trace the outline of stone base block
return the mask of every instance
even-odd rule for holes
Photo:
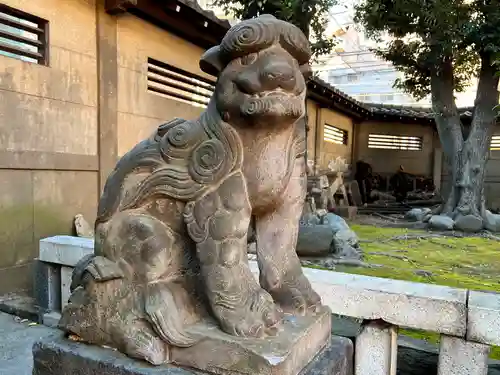
[[[143,362],[132,359],[114,350],[70,341],[62,337],[57,338],[48,338],[36,343],[33,348],[33,354],[34,362],[33,375],[95,375],[99,374],[106,375],[199,375],[208,373],[169,365],[155,367]],[[332,336],[327,344],[300,373],[300,375],[353,375],[353,345],[350,339],[336,336]],[[279,375],[290,375],[285,372],[280,372]],[[234,374],[242,374],[235,370]],[[276,372],[267,372],[268,375]]]

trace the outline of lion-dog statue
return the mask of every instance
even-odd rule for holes
[[[307,77],[310,73],[310,49],[308,41],[297,27],[268,15],[263,15],[234,25],[227,33],[220,44],[206,51],[199,62],[202,70],[217,77],[214,93],[205,111],[195,120],[175,119],[159,126],[152,136],[138,144],[121,158],[107,180],[99,204],[95,230],[95,254],[81,260],[73,272],[70,300],[63,312],[59,325],[68,335],[85,342],[113,347],[129,356],[157,364],[168,362],[170,347],[191,347],[200,339],[188,333],[186,328],[204,319],[213,319],[226,334],[248,337],[263,337],[276,334],[285,312],[301,315],[313,314],[323,305],[304,274],[295,251],[299,222],[306,195],[304,114]],[[260,286],[250,269],[247,254],[247,233],[252,216],[255,220]]]

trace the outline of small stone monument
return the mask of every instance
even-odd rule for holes
[[[324,359],[337,357],[336,374],[349,374],[350,345],[331,339],[331,314],[302,272],[301,264],[295,251],[298,227],[306,192],[305,131],[302,119],[305,112],[306,79],[310,72],[310,49],[308,41],[297,27],[267,15],[239,23],[230,29],[219,45],[207,50],[200,60],[201,69],[218,77],[215,92],[205,112],[195,120],[175,119],[160,126],[154,133],[123,156],[107,180],[99,205],[95,229],[95,254],[81,260],[74,270],[71,288],[72,294],[59,323],[67,338],[34,345],[34,374],[106,374],[191,374],[198,373],[265,375],[327,374],[330,368]],[[258,281],[247,261],[247,232],[252,214],[256,221],[257,252],[260,274]],[[321,361],[321,369],[307,370],[314,361]],[[146,361],[161,368],[157,372],[146,366]],[[137,360],[122,358],[119,352]]]

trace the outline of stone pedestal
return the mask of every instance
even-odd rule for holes
[[[72,342],[62,337],[43,340],[35,343],[33,350],[34,364],[33,375],[98,375],[199,375],[208,373],[195,370],[168,365],[157,367],[151,366],[144,362],[131,359],[114,350]],[[328,343],[309,363],[300,373],[300,375],[353,375],[353,344],[348,338],[333,336]],[[264,374],[271,374],[290,375],[286,372],[276,372],[269,370]],[[241,374],[235,369],[234,374]],[[225,375],[232,372],[224,372]]]

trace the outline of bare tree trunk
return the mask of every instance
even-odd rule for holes
[[[432,106],[435,116],[435,120],[443,152],[446,158],[448,170],[451,176],[452,186],[444,205],[441,213],[451,217],[457,202],[458,193],[456,182],[460,173],[460,163],[456,157],[461,151],[464,143],[461,123],[459,114],[455,104],[454,95],[454,84],[452,60],[449,59],[433,70],[431,74],[431,84]]]
[[[451,188],[441,213],[453,218],[458,229],[477,231],[482,229],[485,216],[485,206],[484,185],[486,166],[489,156],[489,149],[496,118],[495,107],[498,103],[498,93],[497,89],[499,80],[496,74],[496,70],[489,55],[483,55],[481,59],[481,67],[478,87],[471,127],[468,136],[464,138],[458,112],[456,108],[452,93],[450,101],[450,76],[447,72],[451,64],[441,70],[441,74],[431,78],[432,82],[433,108],[436,114],[436,121],[443,150],[450,164]],[[451,82],[453,82],[453,76],[451,72]]]

